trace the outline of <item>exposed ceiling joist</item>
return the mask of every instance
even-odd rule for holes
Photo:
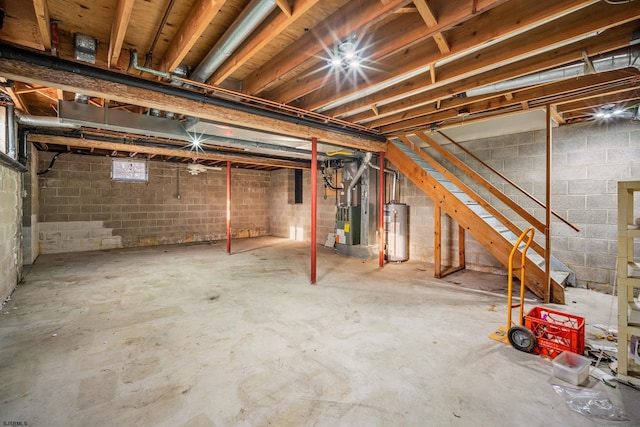
[[[174,157],[194,160],[198,159],[220,161],[230,161],[239,163],[261,165],[288,168],[308,169],[311,165],[306,161],[293,161],[272,159],[255,156],[243,156],[221,153],[199,152],[174,148],[168,148],[147,146],[138,144],[130,144],[100,141],[87,139],[48,135],[30,134],[27,141],[35,143],[64,145],[68,146],[70,150],[72,147],[101,149],[112,151],[112,156],[116,156],[119,153],[126,153],[130,156],[131,153],[136,153]]]
[[[43,46],[45,50],[50,50],[52,45],[51,40],[51,33],[49,12],[46,0],[33,0],[33,6],[35,11],[36,17],[37,22]]]
[[[243,81],[243,92],[250,94],[256,94],[263,90],[275,81],[282,78],[286,74],[323,51],[327,47],[332,48],[334,44],[341,41],[354,32],[384,17],[395,9],[408,4],[409,0],[392,0],[381,6],[379,0],[367,0],[364,5],[360,2],[349,2],[335,13],[325,20],[319,29],[306,33],[279,54],[274,57]],[[345,22],[349,23],[348,27]]]
[[[118,102],[140,105],[149,108],[154,108],[206,119],[221,123],[244,127],[249,126],[254,129],[284,135],[307,139],[315,137],[320,141],[336,145],[369,151],[378,152],[385,150],[385,144],[368,138],[351,135],[336,131],[316,128],[311,126],[239,110],[234,108],[203,103],[151,90],[112,82],[65,71],[51,69],[43,66],[12,59],[0,58],[0,74],[12,79],[38,85],[43,85],[71,92],[79,92],[94,97],[105,98]]]
[[[111,67],[117,64],[119,58],[133,8],[135,0],[119,0],[113,21],[109,45],[108,60],[108,67]]]
[[[423,104],[440,98],[447,97],[472,89],[492,84],[580,60],[584,49],[593,54],[615,50],[629,45],[631,33],[636,26],[636,22],[631,22],[606,31],[593,37],[549,51],[539,53],[511,63],[466,76],[454,74],[455,70],[449,67],[449,77],[450,83],[428,90],[431,85],[431,78],[429,72],[419,75],[405,82],[400,83],[381,90],[374,94],[326,111],[325,115],[338,116],[365,107],[361,103],[367,100],[382,104],[386,99],[400,98],[399,100],[384,104],[380,107],[381,115]],[[365,114],[353,115],[350,120],[356,122],[361,122],[372,116]],[[415,90],[421,88],[428,89],[415,95],[400,97],[407,92],[407,87]],[[437,73],[440,77],[440,66]]]
[[[257,34],[248,41],[243,44],[206,82],[217,85],[221,83],[233,73],[242,66],[276,38],[291,25],[309,11],[313,7],[321,0],[302,0],[296,4],[295,7],[290,15],[280,14]]]
[[[198,40],[213,18],[220,10],[226,0],[197,0],[184,20],[177,33],[175,34],[168,47],[161,62],[161,71],[173,72],[186,56],[190,50]]]
[[[437,26],[438,22],[431,9],[428,5],[425,0],[414,0],[414,3],[419,13],[429,28]],[[439,49],[442,54],[446,54],[450,52],[450,48],[442,32],[437,32],[432,35]]]
[[[533,87],[516,92],[512,92],[513,97],[509,101],[502,92],[495,94],[491,97],[478,97],[474,99],[456,99],[446,106],[446,110],[438,112],[432,108],[430,112],[434,115],[426,115],[400,121],[381,127],[381,131],[385,133],[395,133],[405,129],[429,125],[434,122],[436,112],[438,121],[457,117],[463,107],[469,113],[480,111],[489,111],[507,107],[520,105],[529,107],[531,101],[546,98],[551,103],[571,101],[603,92],[609,93],[614,90],[611,86],[618,82],[621,91],[626,89],[626,83],[634,79],[640,78],[640,71],[634,67],[625,69],[589,75]],[[600,86],[608,86],[602,90]]]
[[[589,6],[591,13],[577,16],[572,14],[551,20],[566,9],[555,1],[541,0],[535,3],[527,2],[526,7],[514,8],[525,0],[517,0],[506,4],[498,11],[510,15],[516,15],[519,19],[511,21],[513,16],[509,17],[510,26],[506,26],[501,29],[507,34],[520,30],[525,26],[539,25],[529,31],[512,37],[457,60],[438,67],[438,78],[440,82],[457,79],[493,68],[503,63],[511,62],[550,49],[563,40],[580,38],[638,18],[640,14],[640,5],[632,11],[628,9],[618,9],[610,10],[605,3],[597,3]],[[367,79],[342,91],[337,98],[334,92],[316,91],[299,99],[299,107],[314,110],[334,102],[341,97],[354,94],[371,86],[384,84],[393,76],[414,73],[426,68],[427,63],[444,60],[446,57],[437,50],[423,44],[413,49],[399,52],[376,64],[376,71],[367,73]],[[483,46],[495,37],[491,29],[478,26],[479,22],[473,22],[458,31],[465,34],[470,29],[477,29],[472,36],[461,38],[452,30],[450,55],[463,53]],[[566,0],[562,5],[569,2],[578,6],[588,2],[581,0]],[[539,7],[547,5],[543,11]],[[430,84],[426,80],[424,86]]]

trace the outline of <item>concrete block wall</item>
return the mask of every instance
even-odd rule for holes
[[[148,182],[142,183],[111,181],[110,176],[112,160],[106,157],[69,154],[61,154],[50,172],[39,177],[40,231],[47,230],[49,234],[40,232],[41,244],[47,240],[46,247],[40,247],[43,252],[64,246],[65,250],[87,250],[89,243],[84,236],[99,233],[98,223],[112,231],[112,237],[121,239],[121,246],[128,247],[220,240],[226,237],[226,170],[209,170],[193,177],[182,164],[148,161]],[[269,206],[270,172],[233,168],[232,173],[232,237],[249,237],[269,234]],[[64,223],[80,226],[78,236],[58,232]],[[41,153],[39,164],[41,170],[47,168],[53,153]],[[55,245],[49,240],[56,232],[60,240],[77,240],[77,247],[68,241]],[[116,245],[116,240],[109,240],[109,234],[100,237],[102,244],[108,246]]]
[[[271,235],[288,238],[293,240],[306,241],[311,241],[311,174],[309,170],[303,171],[303,204],[289,204],[290,180],[294,179],[292,170],[279,170],[271,172],[270,205],[269,215]],[[318,190],[317,209],[317,233],[316,237],[318,245],[324,243],[328,233],[335,233],[335,225],[336,203],[335,195],[324,198],[324,186],[321,173],[318,172],[317,186]]]
[[[22,268],[21,227],[22,216],[21,179],[21,174],[0,164],[0,305],[5,301],[17,284],[21,276]]]
[[[577,233],[557,219],[552,221],[552,253],[576,272],[578,285],[606,291],[610,290],[614,281],[617,250],[617,181],[640,180],[640,122],[625,120],[568,125],[553,129],[552,209],[579,228]],[[463,146],[501,172],[541,201],[545,202],[545,152],[546,136],[543,130],[465,142]],[[544,222],[545,211],[481,167],[458,148],[446,144],[447,148],[505,191],[516,202]],[[499,263],[488,254],[481,256],[479,252],[476,262],[469,258],[470,268],[499,267]],[[429,260],[432,255],[432,249],[415,245],[413,255]],[[416,228],[412,221],[411,234],[432,236],[432,227]],[[499,208],[501,204],[482,190],[477,191]],[[522,224],[508,209],[500,208],[504,214]],[[479,246],[473,239],[467,239],[467,248]],[[536,240],[543,243],[542,233],[538,233]],[[406,200],[410,203],[421,203],[417,194],[418,200]]]
[[[23,264],[28,265],[32,264],[36,259],[39,253],[39,238],[38,215],[39,206],[38,199],[38,178],[37,174],[38,170],[38,152],[30,143],[28,147],[29,151],[29,172],[23,174],[23,185],[24,189],[23,198],[22,236]]]

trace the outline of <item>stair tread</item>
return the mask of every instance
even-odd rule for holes
[[[500,223],[495,216],[491,214],[477,202],[473,200],[460,188],[440,172],[436,170],[433,166],[406,144],[398,140],[393,140],[392,143],[416,164],[435,179],[452,195],[461,201],[471,210],[483,220],[483,222],[508,241],[513,245],[517,240],[518,236],[509,229]],[[567,267],[552,256],[555,262],[551,264],[557,269],[551,270],[551,277],[553,281],[564,287],[571,278],[574,273]],[[530,249],[527,253],[527,258],[541,269],[544,270],[545,258]],[[559,270],[556,268],[567,268],[568,271]],[[520,249],[524,247],[525,244],[521,242]]]

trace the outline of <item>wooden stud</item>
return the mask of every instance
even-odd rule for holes
[[[505,93],[504,96],[507,101],[509,101],[513,100],[513,93],[509,92],[507,93]]]
[[[436,63],[434,62],[429,66],[429,70],[431,79],[431,83],[434,84],[436,83],[436,76],[435,69]]]
[[[371,107],[372,110],[376,116],[380,114],[379,113],[377,106],[374,104],[372,104]]]
[[[546,286],[544,298],[545,303],[549,303],[552,297],[551,264],[551,206],[552,196],[551,192],[552,174],[552,156],[551,105],[546,105],[546,167],[545,169],[546,173],[545,188],[546,198],[545,221],[545,251],[544,255],[545,263],[545,282]]]
[[[52,45],[51,38],[50,18],[47,4],[47,0],[33,0],[33,5],[36,15],[37,22],[43,45],[45,50],[50,50]]]
[[[438,200],[434,200],[434,278],[442,278],[441,252],[441,208]]]
[[[292,15],[292,10],[288,0],[275,0],[275,1],[277,5],[287,17],[291,17]]]
[[[119,0],[113,20],[107,60],[107,64],[109,68],[117,64],[121,51],[127,29],[129,23],[135,0]]]
[[[466,254],[465,241],[466,233],[465,229],[462,225],[458,225],[458,254],[459,258],[458,263],[458,268],[462,269],[466,268]]]

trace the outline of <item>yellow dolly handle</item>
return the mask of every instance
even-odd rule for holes
[[[511,320],[512,314],[512,308],[519,307],[519,321],[518,325],[523,325],[524,315],[524,304],[525,282],[525,269],[526,253],[531,243],[532,243],[535,231],[531,226],[523,231],[515,243],[509,256],[508,267],[508,299],[507,322],[507,330],[513,325]],[[513,306],[512,301],[513,275],[513,258],[518,248],[527,235],[529,235],[525,245],[521,252],[520,297],[520,301],[519,305]]]

